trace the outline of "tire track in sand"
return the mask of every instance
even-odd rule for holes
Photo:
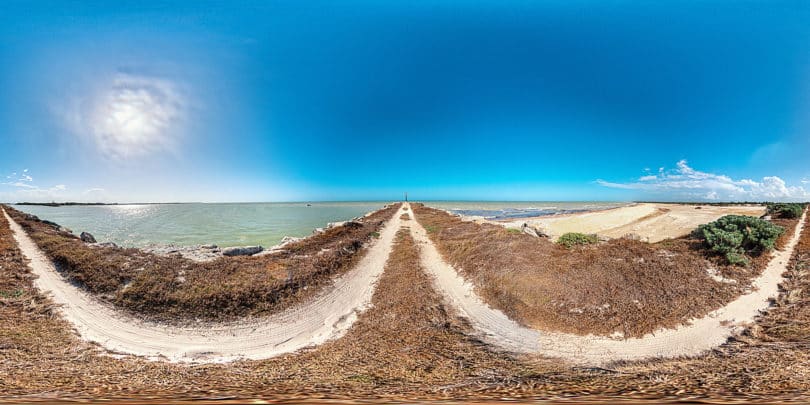
[[[370,303],[378,279],[392,250],[395,235],[401,224],[400,214],[404,213],[403,206],[384,226],[378,239],[374,241],[354,268],[334,280],[332,285],[304,303],[275,314],[249,321],[190,327],[177,327],[139,320],[100,302],[66,280],[58,273],[53,264],[16,222],[3,210],[19,247],[37,278],[34,282],[36,287],[51,298],[58,305],[60,314],[71,323],[82,339],[97,343],[111,352],[143,356],[154,360],[165,359],[177,362],[225,362],[240,359],[263,359],[320,344],[343,335]]]
[[[662,329],[640,338],[617,338],[589,335],[580,335],[541,331],[525,327],[512,320],[499,310],[491,308],[478,297],[472,284],[468,282],[450,265],[445,261],[428,237],[425,228],[414,219],[410,227],[412,235],[419,245],[422,266],[432,275],[437,287],[462,316],[466,317],[486,342],[510,352],[533,354],[565,359],[578,364],[600,365],[621,360],[637,360],[660,357],[675,357],[699,355],[724,343],[732,336],[739,333],[770,305],[769,299],[778,295],[780,283],[805,224],[807,211],[802,216],[784,250],[772,252],[772,257],[763,273],[753,281],[754,290],[737,298],[725,306],[705,316],[673,329]]]

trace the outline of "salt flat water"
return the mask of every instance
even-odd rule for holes
[[[284,236],[306,236],[311,234],[315,228],[326,226],[329,222],[344,221],[383,207],[388,202],[315,202],[309,203],[208,203],[66,206],[54,207],[30,205],[16,206],[16,208],[69,228],[76,234],[86,231],[94,235],[99,242],[111,242],[128,247],[141,247],[153,244],[174,244],[181,245],[216,244],[220,246],[259,245],[267,247],[279,243]],[[493,219],[505,219],[610,208],[627,204],[625,203],[585,202],[470,202],[436,201],[425,203],[429,206],[450,210],[459,214],[480,216]]]

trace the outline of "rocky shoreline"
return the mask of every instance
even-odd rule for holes
[[[241,246],[221,247],[215,244],[202,244],[187,246],[172,244],[166,244],[154,243],[138,249],[144,252],[162,256],[180,256],[187,259],[199,262],[209,262],[223,257],[246,256],[262,256],[282,252],[287,245],[303,240],[313,235],[320,234],[331,228],[343,226],[359,226],[364,219],[376,211],[372,211],[360,217],[356,217],[347,221],[329,222],[326,227],[315,228],[310,236],[300,237],[284,236],[279,244],[266,248],[262,246]],[[25,214],[27,219],[35,220],[50,225],[59,232],[81,240],[91,247],[119,247],[115,242],[98,242],[92,233],[82,231],[78,237],[70,229],[53,222],[39,219],[36,215]],[[388,204],[381,209],[388,208]]]

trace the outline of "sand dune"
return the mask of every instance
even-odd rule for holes
[[[567,232],[593,233],[610,238],[616,238],[631,234],[638,236],[643,241],[654,242],[686,235],[700,225],[711,222],[725,215],[734,214],[741,215],[762,216],[765,212],[765,206],[699,206],[675,204],[643,203],[601,211],[555,216],[527,218],[519,220],[495,222],[508,227],[519,227],[525,223],[541,229],[554,239]]]

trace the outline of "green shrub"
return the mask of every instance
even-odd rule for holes
[[[781,218],[786,218],[790,219],[794,218],[798,218],[802,215],[803,209],[803,205],[796,203],[773,203],[767,205],[767,212],[772,215]]]
[[[582,245],[593,244],[598,241],[597,235],[593,234],[587,234],[572,232],[561,235],[557,241],[557,243],[563,245],[567,248],[570,248],[576,245]]]
[[[781,227],[764,220],[749,216],[733,215],[727,215],[713,222],[701,226],[696,229],[695,235],[703,240],[710,250],[724,255],[731,264],[748,264],[745,254],[758,254],[774,248],[776,240],[785,230]]]

